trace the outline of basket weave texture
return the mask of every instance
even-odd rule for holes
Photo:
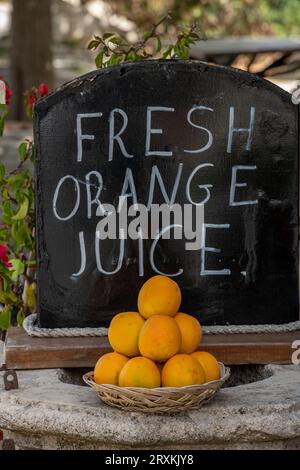
[[[166,387],[150,389],[146,388],[123,387],[107,384],[97,384],[94,382],[93,371],[85,374],[83,379],[98,395],[103,402],[109,405],[128,411],[136,411],[148,413],[167,414],[181,413],[185,411],[199,408],[211,400],[216,393],[223,385],[230,375],[230,369],[219,363],[221,372],[221,379],[200,385],[194,385],[177,388]]]

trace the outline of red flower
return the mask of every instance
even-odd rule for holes
[[[9,106],[11,102],[11,99],[13,95],[13,93],[6,84],[6,104]]]
[[[9,261],[7,254],[7,247],[5,243],[1,244],[0,245],[0,259],[3,263],[5,267],[10,268],[12,267],[12,265]]]
[[[41,83],[38,90],[41,97],[41,98],[45,96],[49,93],[49,90],[46,84],[45,83]]]
[[[26,113],[28,118],[32,119],[33,111],[34,106],[39,100],[47,95],[49,91],[48,88],[45,83],[40,83],[39,88],[33,87],[25,93],[25,97]]]
[[[4,83],[5,87],[5,104],[9,106],[11,102],[11,99],[13,95],[13,93],[10,89],[5,79],[1,76],[0,75],[0,80]]]
[[[27,102],[28,105],[33,106],[37,101],[38,99],[37,94],[34,90],[32,91],[31,91],[28,97]]]

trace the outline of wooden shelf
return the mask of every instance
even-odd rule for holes
[[[7,369],[32,369],[55,368],[71,368],[82,367],[93,368],[96,362],[101,355],[111,351],[107,337],[67,338],[30,338],[22,328],[12,328],[8,331],[5,343],[5,362]],[[291,363],[291,357],[293,352],[292,343],[296,340],[300,340],[300,331],[292,333],[262,334],[208,335],[204,337],[199,349],[203,349],[212,353],[221,361],[228,365],[239,364],[266,364],[270,363],[287,364]]]

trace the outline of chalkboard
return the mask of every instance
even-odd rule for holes
[[[137,293],[145,280],[158,273],[166,273],[179,283],[183,295],[181,310],[194,315],[204,324],[278,324],[298,320],[298,107],[292,103],[290,95],[274,85],[255,76],[235,69],[210,65],[196,61],[147,61],[142,63],[127,64],[93,72],[69,83],[39,102],[35,109],[36,172],[38,318],[41,327],[106,326],[116,312],[137,309]],[[97,236],[98,223],[105,215],[102,205],[107,204],[118,207],[121,195],[129,204],[138,203],[149,206],[163,203],[204,208],[204,220],[194,228],[203,235],[198,249],[187,250],[185,239],[174,239],[170,228],[170,238],[100,240]]]

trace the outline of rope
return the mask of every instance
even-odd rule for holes
[[[108,329],[103,327],[95,328],[88,327],[84,328],[41,328],[37,326],[37,314],[32,314],[24,319],[23,326],[29,336],[38,337],[53,337],[57,338],[62,337],[98,337],[107,335]],[[263,325],[228,325],[206,326],[202,326],[203,333],[208,335],[219,334],[232,334],[255,333],[276,333],[300,331],[300,320],[293,322],[279,325],[275,324]]]
[[[23,323],[23,327],[29,336],[40,337],[88,337],[88,336],[92,337],[107,336],[108,328],[93,328],[89,327],[83,328],[76,327],[68,328],[41,328],[37,326],[37,314],[32,314],[25,318]]]
[[[297,321],[283,324],[276,324],[254,325],[225,325],[207,326],[203,326],[202,329],[205,334],[235,334],[258,333],[276,333],[300,331],[300,320]]]

